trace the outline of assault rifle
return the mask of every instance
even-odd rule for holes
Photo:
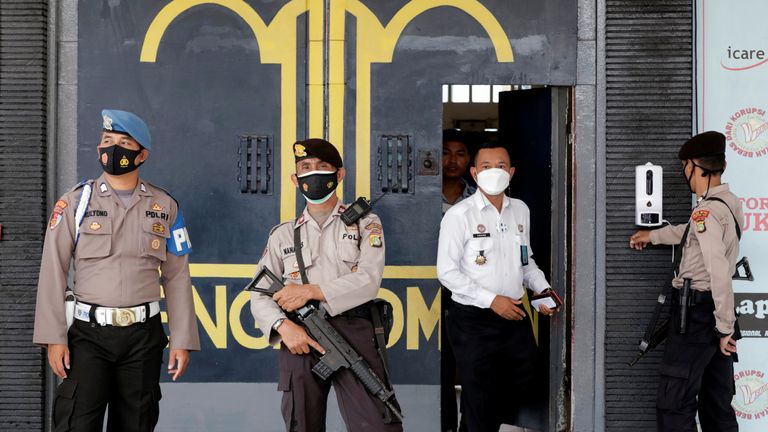
[[[314,302],[310,302],[294,312],[288,314],[289,319],[303,326],[312,338],[316,340],[325,350],[325,354],[320,357],[318,362],[311,371],[324,380],[328,380],[337,370],[348,368],[363,385],[370,394],[382,401],[389,411],[402,423],[403,417],[396,400],[394,390],[390,389],[375,373],[364,359],[327,320],[325,310]],[[243,290],[262,293],[271,297],[277,292],[284,287],[283,282],[266,267],[262,267]],[[256,287],[264,277],[268,278],[270,284],[268,288],[262,288]]]

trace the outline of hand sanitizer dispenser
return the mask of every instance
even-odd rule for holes
[[[646,227],[656,227],[662,225],[662,204],[663,198],[662,181],[663,171],[661,166],[654,165],[649,162],[644,165],[639,165],[635,167],[636,182],[636,208],[635,221],[636,225]]]

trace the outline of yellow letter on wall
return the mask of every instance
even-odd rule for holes
[[[441,344],[439,326],[441,303],[440,292],[438,291],[432,304],[428,309],[419,287],[407,287],[407,344],[406,346],[408,350],[417,350],[419,346],[419,336],[418,331],[420,326],[427,342],[437,327],[438,341],[438,348]]]

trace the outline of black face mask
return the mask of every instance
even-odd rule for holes
[[[297,176],[300,191],[311,204],[320,204],[328,200],[338,186],[337,172],[313,171],[301,176]]]
[[[691,181],[695,174],[696,168],[702,169],[702,177],[707,176],[708,178],[707,190],[702,197],[703,198],[707,196],[709,191],[709,186],[711,181],[711,177],[713,173],[709,170],[704,168],[692,161],[686,161],[682,173],[684,177],[689,188],[690,193],[695,194],[695,192],[692,186]],[[685,176],[685,169],[688,163],[691,163],[693,167],[689,176]]]
[[[137,150],[132,150],[116,145],[107,147],[99,148],[100,162],[103,170],[110,175],[122,175],[132,172],[138,168],[140,164],[135,164],[136,157],[141,153],[141,149]]]
[[[693,162],[686,161],[682,171],[683,178],[684,178],[691,194],[695,193],[691,185],[691,181],[694,175],[696,166],[694,162],[693,167],[690,176],[686,176],[685,171],[686,168],[688,164]]]

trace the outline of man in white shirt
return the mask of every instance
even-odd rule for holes
[[[515,170],[505,147],[492,143],[481,146],[475,157],[475,165],[469,170],[480,187],[473,196],[456,204],[444,215],[441,226],[437,262],[438,277],[443,286],[451,290],[453,304],[446,318],[449,339],[455,353],[463,392],[464,410],[470,432],[497,432],[502,423],[513,416],[519,407],[521,397],[530,391],[537,350],[530,322],[521,303],[525,285],[538,294],[550,288],[545,276],[535,263],[530,245],[530,211],[522,201],[507,197],[504,193]],[[555,311],[542,305],[539,312],[549,316]]]

